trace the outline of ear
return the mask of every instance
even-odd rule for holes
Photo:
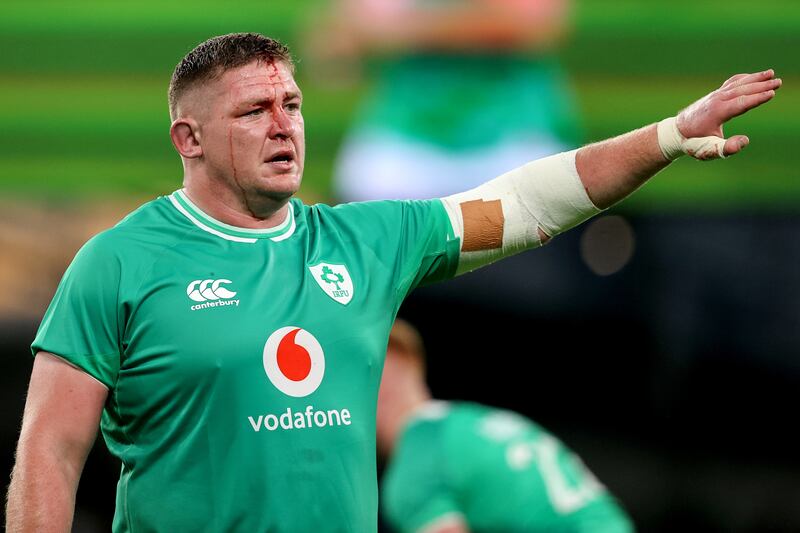
[[[170,130],[170,136],[173,144],[182,157],[191,159],[201,157],[203,152],[199,136],[199,126],[195,120],[191,118],[178,118],[172,124]]]

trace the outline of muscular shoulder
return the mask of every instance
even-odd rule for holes
[[[447,431],[451,423],[453,412],[459,410],[459,405],[451,402],[439,401],[431,401],[415,413],[412,420],[408,423],[403,432],[399,446],[401,453],[417,457],[421,451],[432,457],[434,453],[442,448]],[[440,458],[434,458],[433,462],[438,463]]]
[[[86,242],[77,253],[68,270],[74,275],[94,277],[104,274],[113,276],[117,279],[135,277],[155,261],[161,252],[180,240],[186,229],[180,225],[179,220],[170,219],[163,197],[143,205],[128,215],[114,226],[95,235]]]
[[[367,223],[372,227],[361,227],[361,230],[373,230],[377,232],[391,230],[398,231],[400,222],[418,219],[430,219],[444,215],[445,212],[440,199],[428,200],[385,200],[345,203],[334,206],[319,204],[307,208],[310,219],[344,226],[355,226]]]
[[[475,403],[459,403],[450,422],[461,433],[473,433],[482,441],[496,442],[501,444],[531,433],[538,433],[543,430],[534,422],[528,418],[516,412],[508,410]]]
[[[399,222],[402,218],[404,206],[401,201],[371,201],[340,204],[335,206],[320,204],[305,207],[309,223],[322,231],[333,231],[345,237],[362,238],[367,235],[383,233],[385,235],[390,231],[397,228]]]

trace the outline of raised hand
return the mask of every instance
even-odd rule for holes
[[[731,77],[719,88],[690,105],[677,115],[677,129],[684,138],[723,137],[723,124],[729,120],[765,103],[775,97],[775,91],[782,85],[782,80],[775,77],[774,71],[770,69],[763,72],[739,74]],[[736,135],[724,141],[723,155],[727,156],[737,153],[750,143],[746,135]],[[699,159],[710,159],[720,155],[706,149],[687,153]]]

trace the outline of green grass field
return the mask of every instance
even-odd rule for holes
[[[77,198],[127,195],[150,196],[178,188],[182,169],[167,136],[166,86],[172,67],[194,44],[213,34],[254,29],[286,40],[299,53],[308,15],[324,2],[217,2],[169,3],[148,0],[129,5],[105,2],[4,2],[0,15],[0,140],[0,194],[5,197],[71,201]],[[800,145],[797,125],[800,110],[800,4],[794,0],[764,0],[757,5],[739,0],[696,2],[577,0],[575,32],[563,56],[574,80],[589,140],[597,140],[665,117],[716,86],[732,73],[774,67],[786,82],[775,102],[755,113],[734,121],[727,131],[751,135],[752,145],[732,162],[699,163],[682,160],[661,179],[654,180],[624,205],[626,210],[712,210],[796,211],[800,193],[795,146]],[[306,177],[302,192],[315,199],[329,196],[331,164],[352,110],[364,88],[331,89],[305,75],[301,56],[298,76],[304,91],[308,147]]]

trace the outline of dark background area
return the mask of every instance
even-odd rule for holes
[[[407,302],[401,313],[417,323],[428,342],[429,382],[437,397],[473,400],[521,411],[548,428],[575,450],[627,508],[642,531],[800,531],[800,464],[796,451],[800,443],[794,425],[799,375],[798,370],[800,276],[794,267],[800,247],[796,217],[659,216],[630,219],[637,245],[630,262],[618,273],[601,278],[593,274],[579,256],[582,229],[561,236],[546,247],[443,285],[421,290]],[[748,252],[750,240],[758,243],[758,255]],[[489,293],[494,293],[494,305],[484,305]]]

